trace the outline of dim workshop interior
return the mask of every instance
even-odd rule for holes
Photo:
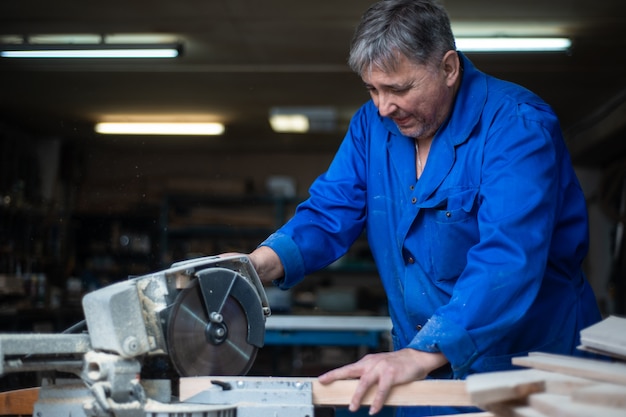
[[[246,255],[293,215],[298,205],[307,199],[309,187],[330,164],[345,135],[352,116],[370,96],[347,62],[352,34],[371,1],[258,1],[250,0],[153,2],[113,0],[96,4],[29,0],[0,2],[0,415],[87,416],[324,417],[324,412],[346,413],[356,380],[321,385],[315,377],[369,354],[393,349],[387,299],[364,232],[345,255],[286,292],[262,282]],[[381,414],[387,417],[399,406],[474,406],[483,410],[467,416],[626,416],[626,2],[569,0],[535,1],[444,0],[459,47],[472,38],[504,40],[507,47],[524,38],[566,41],[563,50],[466,49],[466,55],[481,71],[522,85],[542,97],[557,114],[588,208],[590,247],[583,266],[604,320],[582,331],[580,349],[594,354],[592,359],[536,352],[512,359],[518,370],[469,375],[465,380],[423,380],[394,387]],[[196,331],[197,315],[205,321],[198,344],[175,342]],[[192,359],[201,354],[213,359],[200,370]],[[162,130],[116,131],[124,124]],[[229,377],[193,376],[210,368]]]

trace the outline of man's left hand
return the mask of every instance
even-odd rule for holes
[[[366,393],[375,385],[376,389],[369,413],[374,414],[381,410],[393,386],[423,379],[432,371],[446,364],[447,360],[443,354],[425,352],[407,348],[394,352],[386,352],[367,355],[355,363],[338,368],[319,376],[319,383],[327,384],[337,380],[350,379],[360,379],[349,405],[349,410],[354,412],[359,408]]]

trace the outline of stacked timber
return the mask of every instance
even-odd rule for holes
[[[626,417],[626,319],[612,316],[581,332],[581,349],[599,354],[594,359],[543,353],[532,353],[527,356],[513,358],[513,364],[524,369],[471,375],[467,378],[466,387],[472,403],[486,411],[479,416],[513,417]]]

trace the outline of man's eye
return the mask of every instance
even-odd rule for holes
[[[391,91],[392,93],[400,95],[401,94],[403,94],[409,91],[411,89],[408,87],[401,87],[397,88],[392,88]]]

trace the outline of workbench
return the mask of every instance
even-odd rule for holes
[[[272,315],[267,318],[266,322],[265,345],[318,346],[349,346],[374,349],[383,347],[386,351],[391,347],[390,340],[391,322],[389,317],[383,316],[339,316],[317,315]]]

